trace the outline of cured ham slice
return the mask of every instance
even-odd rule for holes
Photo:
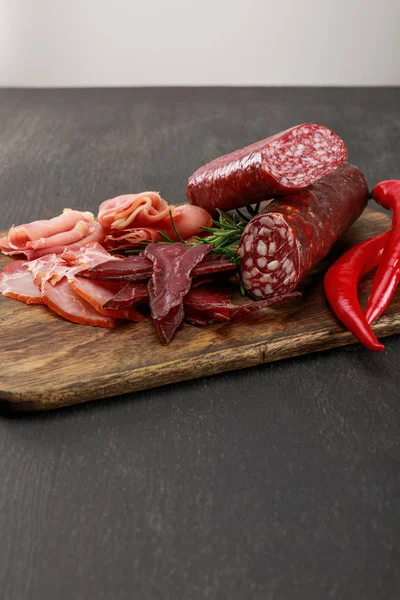
[[[24,249],[29,241],[47,238],[63,232],[68,232],[76,226],[79,221],[86,221],[90,223],[94,221],[94,215],[90,212],[84,212],[75,210],[65,209],[61,215],[48,220],[40,220],[10,228],[8,235],[9,247],[16,249]]]
[[[104,242],[105,232],[102,226],[96,222],[92,213],[67,209],[60,215],[48,220],[37,221],[11,228],[8,233],[7,237],[0,238],[0,250],[7,255],[24,255],[29,261],[52,253],[60,254],[67,248],[77,249],[91,242]]]
[[[82,268],[96,265],[102,262],[107,258],[116,261],[121,260],[116,257],[112,257],[99,243],[92,243],[79,250],[66,250],[62,255],[62,259],[68,263],[71,267],[67,273],[68,280],[72,288],[79,296],[85,300],[102,315],[114,318],[118,318],[140,322],[145,318],[132,307],[127,310],[109,311],[102,306],[113,298],[116,294],[125,284],[122,282],[99,282],[75,277]]]
[[[73,276],[69,278],[69,282],[72,288],[78,295],[89,303],[99,313],[105,316],[138,322],[145,321],[144,317],[131,306],[126,309],[110,310],[103,307],[106,303],[114,298],[124,284],[105,282],[98,282],[82,279]]]
[[[159,233],[159,231],[174,241],[180,240],[176,234],[175,227],[181,238],[186,239],[190,238],[203,232],[202,227],[210,227],[213,222],[209,213],[200,207],[188,205],[182,205],[168,208],[173,211],[173,216],[174,226],[172,223],[170,214],[154,223],[154,220],[142,225],[135,221],[130,228],[123,230],[112,230],[105,238],[104,242],[107,248],[116,250],[134,246],[142,242],[156,242],[164,240]],[[145,219],[140,218],[141,222]]]
[[[122,259],[112,256],[99,242],[93,242],[85,245],[85,246],[77,248],[67,247],[61,255],[61,259],[68,263],[71,266],[85,268],[94,267],[106,261],[117,261]]]
[[[157,192],[152,191],[135,194],[128,194],[119,196],[105,201],[100,205],[98,215],[98,220],[106,230],[121,230],[129,228],[134,223],[138,226],[146,226],[168,217],[171,208],[165,200],[161,198]]]
[[[104,231],[102,227],[99,223],[96,222],[90,225],[87,236],[83,238],[79,241],[71,244],[61,245],[37,250],[29,249],[25,249],[23,253],[29,261],[46,255],[50,253],[61,254],[66,250],[78,250],[90,243],[99,242],[97,243],[102,243],[104,239]],[[8,254],[14,254],[17,252],[12,252]]]
[[[47,277],[49,277],[52,267],[58,262],[60,266],[64,264],[65,270],[62,276],[66,275],[67,267],[60,259],[60,257],[55,254],[49,254],[45,256],[28,262],[26,262],[28,270],[31,274],[34,282],[37,287],[41,290],[43,280]],[[59,268],[57,278],[54,274],[53,278],[58,280],[61,276],[61,272]]]
[[[78,295],[73,289],[65,275],[54,286],[49,281],[45,280],[42,286],[42,298],[45,304],[55,312],[66,319],[72,322],[82,324],[107,328],[112,328],[115,324],[115,319],[102,315],[85,300]]]
[[[42,302],[40,289],[35,284],[31,273],[28,269],[28,265],[26,261],[14,261],[7,265],[0,274],[0,293],[7,297],[29,304],[41,304]]]
[[[145,249],[145,254],[153,263],[153,273],[149,285],[150,308],[152,317],[161,342],[166,345],[171,340],[174,333],[184,319],[183,299],[190,289],[192,279],[191,275],[194,268],[212,249],[211,245],[204,244],[193,247],[185,244],[162,245],[151,244]]]
[[[26,244],[26,248],[30,248],[36,250],[46,248],[46,249],[59,246],[67,246],[80,241],[89,235],[90,227],[90,223],[82,220],[77,222],[73,229],[50,236],[46,238],[42,237],[37,240],[29,241]]]

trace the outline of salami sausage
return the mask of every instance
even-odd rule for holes
[[[336,240],[357,220],[366,206],[369,195],[367,183],[364,176],[357,167],[346,163],[308,188],[274,201],[261,213],[251,220],[244,230],[238,250],[242,283],[247,292],[257,299],[284,294],[294,289],[302,278],[325,257]]]
[[[346,146],[342,139],[324,126],[310,123],[299,125],[224,156],[219,157],[197,170],[189,179],[187,187],[187,197],[190,203],[201,207],[212,213],[218,208],[225,210],[241,207],[261,200],[265,200],[304,188],[314,183],[346,161],[348,154]]]

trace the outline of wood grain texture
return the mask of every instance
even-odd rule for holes
[[[28,306],[4,297],[0,299],[1,322],[0,345],[3,350],[1,369],[0,398],[16,410],[48,410],[105,397],[142,390],[166,384],[245,367],[353,343],[357,341],[335,319],[326,302],[323,291],[323,270],[329,262],[328,258],[302,285],[303,297],[236,321],[230,324],[199,328],[184,324],[168,347],[161,346],[151,322],[139,324],[123,323],[112,330],[71,324],[43,306]],[[387,229],[390,223],[387,215],[369,209],[347,233],[330,255],[330,261],[340,252],[360,241]],[[382,337],[400,332],[400,294],[396,294],[389,309],[374,327],[377,336]],[[367,278],[360,289],[363,301],[370,282]],[[10,259],[2,258],[2,265]]]

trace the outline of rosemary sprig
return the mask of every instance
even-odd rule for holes
[[[213,253],[228,256],[237,267],[239,263],[239,259],[237,252],[241,237],[246,226],[250,219],[237,208],[236,211],[240,218],[238,221],[235,214],[231,215],[222,210],[217,209],[218,215],[218,220],[213,219],[211,227],[201,226],[202,231],[208,234],[203,237],[197,236],[193,236],[192,241],[187,243],[181,236],[177,228],[171,210],[169,213],[174,232],[179,242],[195,246],[201,244],[209,244],[213,245]],[[141,242],[136,246],[125,250],[125,254],[136,254],[144,250],[146,246],[149,242]],[[159,235],[163,241],[156,242],[160,244],[172,244],[177,242],[162,232],[158,231]],[[252,217],[259,213],[260,202],[253,208],[247,206],[247,210]]]

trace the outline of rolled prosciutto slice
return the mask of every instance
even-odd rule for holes
[[[203,209],[189,205],[171,206],[155,191],[124,195],[104,201],[99,207],[98,220],[106,230],[105,245],[108,249],[116,250],[134,246],[143,241],[154,242],[159,241],[163,238],[157,233],[160,231],[175,241],[179,240],[171,221],[171,215],[180,237],[186,239],[202,232],[201,226],[209,227],[211,223],[211,216]]]
[[[23,255],[30,261],[51,254],[60,254],[67,248],[78,249],[89,243],[96,242],[103,243],[105,235],[103,227],[98,222],[94,222],[93,213],[66,209],[60,216],[45,221],[38,221],[11,228],[7,236],[0,239],[0,250],[7,255]]]
[[[115,250],[127,248],[134,246],[142,242],[153,242],[162,241],[163,239],[159,232],[167,236],[174,241],[178,241],[177,231],[180,237],[186,240],[203,232],[202,227],[210,227],[212,223],[211,215],[206,211],[200,207],[188,205],[171,206],[174,224],[172,224],[170,215],[153,225],[131,227],[125,230],[112,230],[105,238],[104,242],[106,247],[111,250]]]
[[[94,221],[94,215],[90,212],[85,212],[69,209],[64,209],[63,213],[56,217],[46,220],[41,220],[25,224],[10,228],[8,235],[9,247],[16,249],[24,249],[28,244],[34,240],[43,240],[50,237],[74,229],[78,222],[83,221],[90,223]],[[59,243],[51,245],[61,245]],[[85,234],[80,237],[84,237]]]

